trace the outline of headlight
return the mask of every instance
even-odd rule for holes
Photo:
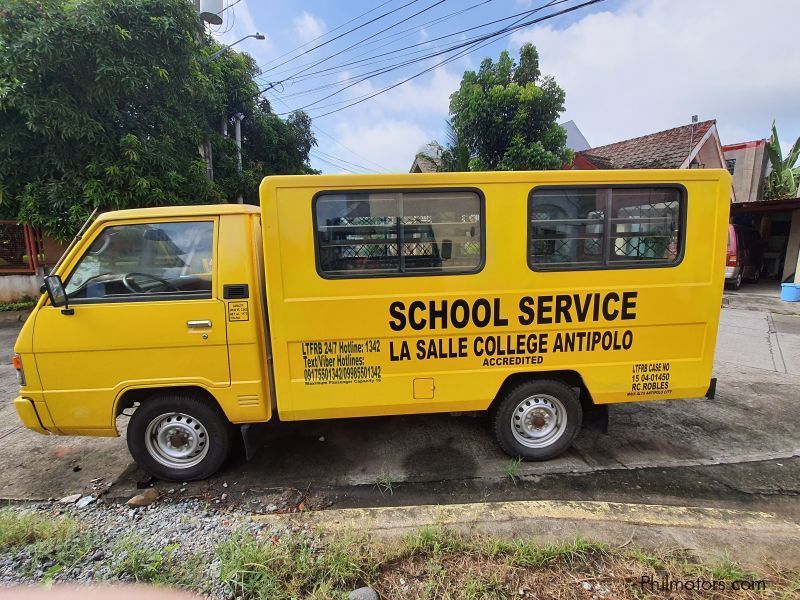
[[[14,353],[12,361],[13,366],[16,371],[18,382],[21,387],[25,387],[26,383],[22,362],[21,355]]]

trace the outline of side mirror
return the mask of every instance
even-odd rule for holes
[[[44,278],[44,286],[45,288],[51,303],[55,307],[64,307],[61,313],[69,315],[74,314],[74,309],[70,309],[68,305],[68,296],[64,289],[63,283],[59,275],[49,275]]]

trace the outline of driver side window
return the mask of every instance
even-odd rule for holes
[[[133,299],[206,298],[211,298],[214,221],[193,222],[155,223],[113,226],[105,228],[88,249],[68,279],[65,289],[72,302],[124,299]]]

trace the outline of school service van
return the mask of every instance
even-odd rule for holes
[[[180,206],[109,212],[90,222],[45,282],[46,291],[19,334],[14,359],[22,390],[14,402],[23,424],[37,432],[64,435],[116,436],[118,415],[132,411],[126,438],[135,461],[159,478],[177,480],[204,478],[219,470],[234,444],[237,427],[264,422],[444,412],[490,411],[494,437],[509,455],[528,460],[546,460],[568,449],[584,421],[603,417],[607,404],[713,396],[712,367],[722,292],[729,215],[730,175],[724,170],[581,171],[269,177],[260,186],[260,205]]]

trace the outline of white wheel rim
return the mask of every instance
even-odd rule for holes
[[[513,436],[521,445],[530,448],[543,448],[552,445],[564,434],[567,424],[567,412],[561,401],[553,396],[542,394],[537,394],[526,398],[519,402],[512,413],[510,421],[510,425]]]
[[[198,420],[190,415],[177,412],[173,412],[160,415],[151,420],[145,431],[145,445],[150,455],[163,466],[175,469],[187,469],[197,465],[204,459],[208,452],[210,440],[205,426]]]

